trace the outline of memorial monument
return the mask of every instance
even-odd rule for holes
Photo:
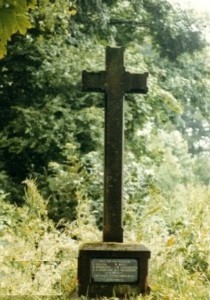
[[[105,148],[104,179],[104,207],[103,230],[103,242],[85,244],[79,249],[78,268],[78,296],[82,295],[94,298],[105,296],[110,297],[114,295],[118,297],[123,297],[130,294],[134,295],[142,293],[147,293],[149,289],[147,281],[148,269],[148,261],[150,257],[150,252],[144,245],[138,244],[123,244],[122,207],[123,175],[123,146],[124,128],[123,121],[124,117],[123,102],[125,93],[139,93],[146,94],[148,90],[147,87],[147,79],[148,73],[140,74],[133,74],[126,71],[124,65],[124,47],[118,47],[114,48],[106,47],[106,70],[95,73],[91,72],[83,71],[82,76],[82,88],[84,92],[100,92],[105,94]]]

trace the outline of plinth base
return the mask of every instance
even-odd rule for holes
[[[147,281],[148,271],[148,261],[151,255],[150,251],[143,245],[135,244],[107,243],[87,243],[80,248],[78,262],[78,295],[82,297],[82,295],[93,298],[104,297],[110,297],[114,296],[119,297],[123,297],[131,295],[135,295],[148,293],[149,289]]]

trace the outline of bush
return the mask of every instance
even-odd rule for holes
[[[6,203],[2,194],[0,197],[1,208],[0,217],[0,225],[1,233],[0,246],[1,250],[0,254],[1,270],[0,297],[23,296],[50,296],[70,294],[75,289],[76,281],[76,264],[77,250],[78,246],[71,237],[64,230],[62,233],[58,231],[52,221],[48,218],[47,214],[46,203],[40,195],[34,182],[28,179],[25,183],[27,187],[26,196],[26,203],[21,207]]]

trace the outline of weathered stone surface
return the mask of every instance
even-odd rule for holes
[[[126,295],[145,293],[149,290],[147,282],[148,268],[148,261],[150,257],[150,252],[144,245],[134,244],[123,244],[122,209],[123,173],[123,151],[124,121],[124,112],[123,105],[125,93],[147,93],[147,73],[141,74],[132,74],[126,71],[124,67],[124,48],[114,48],[106,47],[106,70],[96,73],[83,71],[82,77],[83,91],[97,92],[101,92],[105,94],[105,155],[104,178],[104,216],[103,243],[93,243],[85,244],[80,248],[78,262],[78,294],[90,297],[97,298],[103,296],[110,297],[114,295],[125,299]]]
[[[78,276],[79,280],[78,293],[80,295],[87,295],[91,297],[96,297],[105,296],[110,297],[114,295],[118,297],[123,297],[127,295],[144,293],[148,293],[147,275],[148,277],[148,261],[150,257],[150,252],[144,245],[134,244],[108,243],[88,243],[81,246],[79,255]]]
[[[101,92],[105,94],[105,155],[104,178],[104,219],[103,240],[106,242],[123,242],[122,213],[122,202],[123,180],[123,146],[124,124],[123,98],[125,93],[140,93],[144,94],[148,92],[147,85],[147,79],[148,73],[140,74],[132,74],[126,71],[124,67],[124,48],[114,48],[106,47],[106,71],[101,71],[96,73],[83,71],[82,76],[82,91]]]

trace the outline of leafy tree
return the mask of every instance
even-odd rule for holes
[[[16,33],[25,35],[28,29],[33,29],[30,31],[35,31],[36,33],[45,31],[47,33],[52,33],[55,29],[60,27],[60,33],[63,32],[64,28],[68,27],[68,23],[67,19],[71,16],[74,16],[77,12],[75,2],[75,0],[70,2],[65,0],[57,0],[53,1],[49,0],[22,0],[18,1],[12,0],[1,0],[0,3],[0,58],[4,57],[6,53],[6,48],[8,41],[10,41],[12,36]],[[33,10],[33,13],[30,11]]]
[[[27,29],[31,28],[32,26],[28,12],[30,9],[34,9],[36,5],[36,0],[21,0],[17,1],[13,0],[1,0],[0,3],[0,58],[1,58],[6,54],[6,50],[7,42],[11,40],[11,36],[15,33],[18,32],[21,34],[26,34]]]
[[[150,92],[146,97],[139,95],[128,95],[125,102],[126,114],[125,122],[126,156],[129,166],[125,171],[126,175],[125,197],[126,201],[136,201],[137,205],[149,196],[150,191],[154,188],[154,165],[160,165],[162,152],[151,146],[151,138],[157,134],[159,128],[178,126],[177,115],[181,116],[185,101],[179,94],[179,89],[171,84],[175,73],[179,82],[185,81],[188,75],[180,70],[182,59],[181,52],[190,51],[187,47],[176,53],[176,61],[171,61],[172,57],[166,53],[161,52],[161,43],[154,48],[150,40],[155,40],[156,32],[151,29],[157,16],[150,8],[156,4],[151,0],[150,7],[142,1],[90,1],[80,1],[76,3],[64,0],[51,3],[39,1],[39,7],[33,11],[33,28],[24,36],[15,36],[8,47],[8,55],[0,61],[1,76],[0,81],[0,124],[1,130],[0,135],[1,187],[5,192],[13,194],[12,199],[18,203],[22,201],[22,194],[19,183],[29,176],[37,177],[40,188],[46,197],[51,196],[49,203],[51,214],[57,220],[61,217],[75,218],[77,205],[80,198],[87,200],[95,213],[98,224],[101,224],[102,180],[103,114],[103,96],[92,93],[81,94],[81,73],[83,69],[96,71],[104,69],[104,45],[110,43],[127,45],[126,58],[126,68],[133,72],[149,71]],[[166,15],[161,16],[169,19],[165,26],[173,26],[173,20],[169,18],[168,9],[175,14],[175,10],[165,1],[161,1],[161,9],[166,9]],[[176,32],[184,35],[191,30],[186,24],[176,27]],[[165,39],[170,38],[171,30],[165,30]],[[168,43],[167,48],[173,50],[173,44]],[[152,128],[146,136],[147,128]],[[68,148],[73,144],[74,151]],[[101,175],[95,178],[94,172]],[[203,47],[202,42],[199,47]]]
[[[147,13],[147,19],[148,29],[152,38],[152,43],[154,47],[158,49],[162,57],[167,57],[171,60],[175,60],[179,55],[185,52],[192,53],[197,50],[201,50],[206,44],[204,37],[201,33],[203,30],[203,22],[197,18],[192,10],[184,10],[178,7],[179,6],[174,6],[168,2],[164,0],[158,2],[154,0],[149,1],[143,0],[143,6]]]
[[[188,144],[186,140],[185,141],[179,131],[172,131],[168,132],[165,130],[160,130],[157,137],[153,140],[153,147],[159,147],[163,154],[162,157],[162,161],[160,165],[156,167],[155,173],[159,189],[163,192],[169,192],[169,194],[176,189],[177,185],[190,183],[194,183],[194,174],[193,170],[194,160],[191,155],[188,151]]]
[[[63,41],[60,33],[65,34],[68,25],[69,13],[67,9],[63,11],[63,15],[59,14],[61,10],[57,0],[53,7],[54,10],[58,9],[58,14],[50,18],[46,22],[47,14],[43,15],[43,11],[46,6],[42,5],[40,10],[34,10],[34,23],[38,18],[39,12],[39,27],[37,27],[39,34],[34,29],[24,37],[18,36],[14,37],[9,46],[9,53],[7,57],[0,61],[2,74],[1,96],[1,135],[2,139],[1,148],[1,154],[4,162],[1,167],[6,170],[7,176],[13,178],[13,182],[19,183],[33,172],[38,173],[43,172],[47,164],[60,149],[61,140],[65,140],[64,134],[58,134],[59,128],[70,137],[72,131],[64,128],[69,123],[65,121],[65,117],[61,119],[62,114],[65,113],[65,104],[63,108],[61,104],[64,95],[60,97],[61,81],[66,89],[67,72],[60,69],[61,74],[60,81],[54,80],[55,85],[50,87],[50,81],[53,77],[48,76],[46,73],[53,74],[54,70],[52,60],[59,67],[60,65],[56,58],[64,51],[60,46]],[[55,135],[50,135],[57,119],[61,120],[56,130]],[[43,86],[48,87],[49,94],[43,90]],[[58,94],[52,101],[52,96],[53,91]],[[59,27],[59,34],[55,35],[55,28]],[[67,1],[63,1],[63,7],[67,8]],[[46,40],[41,32],[47,33]],[[70,78],[67,84],[73,86]],[[66,118],[70,118],[71,114],[66,114]],[[52,10],[52,6],[47,5],[48,8]],[[62,67],[66,69],[66,62]],[[47,133],[43,136],[43,129]],[[15,198],[18,199],[18,194],[17,192]],[[47,147],[50,151],[46,152]],[[67,39],[66,34],[64,40]]]
[[[161,87],[171,91],[176,99],[178,100],[182,107],[182,114],[172,117],[171,121],[174,125],[182,134],[189,144],[189,151],[194,155],[200,152],[209,150],[209,144],[208,140],[209,132],[209,87],[209,77],[210,71],[209,66],[209,49],[208,47],[200,51],[190,55],[185,53],[180,56],[175,63],[169,63],[163,60],[157,63],[160,75],[159,80]]]

